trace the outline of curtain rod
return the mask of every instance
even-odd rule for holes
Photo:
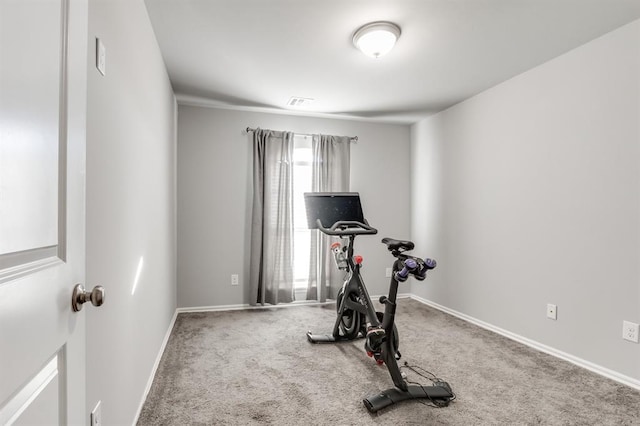
[[[353,143],[354,142],[358,141],[358,136],[352,136],[354,137],[350,137],[350,139]],[[248,127],[247,126],[246,131],[247,133],[252,132],[257,129]],[[297,133],[297,134],[305,136],[314,136],[310,134],[305,134]]]

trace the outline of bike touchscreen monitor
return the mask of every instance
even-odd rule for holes
[[[358,192],[316,192],[314,193],[304,193],[305,203],[307,215],[308,229],[318,229],[317,220],[318,218],[324,227],[329,228],[339,221],[354,221],[364,223],[363,213]]]

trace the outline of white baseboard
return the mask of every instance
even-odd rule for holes
[[[252,306],[248,304],[220,305],[188,307],[177,308],[175,313],[213,312],[220,311],[246,310],[263,309],[281,309],[299,306],[318,305],[323,305],[333,303],[333,301],[322,302],[312,301],[300,301],[298,302],[274,305],[258,305]]]
[[[312,305],[322,305],[334,303],[334,300],[324,302],[312,301],[300,301],[292,303],[273,305],[260,305],[252,306],[248,304],[221,305],[205,306],[187,307],[177,308],[175,313],[209,312],[238,310],[261,309],[276,309]],[[407,298],[411,298],[413,295],[409,293],[401,293],[397,295],[397,299]],[[369,297],[374,301],[377,301],[380,297],[380,295],[373,295]]]
[[[178,314],[178,310],[176,310],[173,315],[160,348],[157,355],[141,400],[135,416],[132,426],[136,426],[144,404],[147,398],[148,394],[150,390],[162,357],[174,326]]]
[[[456,311],[431,301],[412,294],[410,297],[419,302],[483,328],[496,333],[542,352],[546,353],[603,376],[635,389],[640,390],[640,380],[627,376],[572,355],[554,348],[516,334],[462,313]]]

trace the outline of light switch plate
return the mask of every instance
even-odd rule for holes
[[[96,66],[99,72],[104,76],[106,75],[106,49],[104,45],[100,39],[96,37]]]
[[[101,426],[102,424],[101,411],[101,401],[98,401],[98,402],[95,407],[91,413],[91,426]]]

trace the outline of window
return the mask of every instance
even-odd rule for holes
[[[252,219],[250,281],[253,303],[275,304],[308,298],[324,302],[342,285],[340,278],[322,255],[318,258],[316,251],[327,254],[328,238],[316,238],[317,233],[307,229],[304,193],[313,190],[338,192],[349,188],[349,138],[345,136],[317,135],[296,135],[291,132],[282,132],[260,129],[254,129],[254,161],[257,167],[254,176],[254,206]]]
[[[294,230],[293,241],[293,246],[294,292],[296,292],[297,300],[304,299],[306,290],[308,285],[310,261],[309,257],[310,249],[310,231],[308,228],[303,193],[312,191],[312,138],[309,136],[295,134],[294,139],[293,166],[293,226]]]

